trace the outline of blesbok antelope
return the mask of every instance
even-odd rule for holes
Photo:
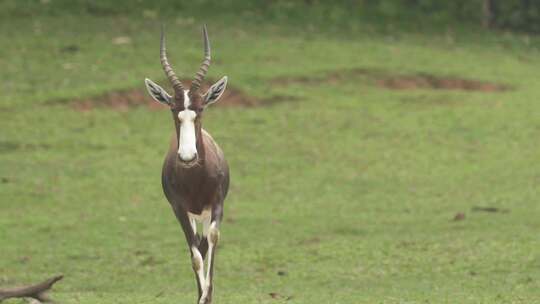
[[[229,185],[229,168],[222,151],[210,135],[202,127],[202,114],[205,108],[219,99],[224,91],[227,83],[226,75],[212,86],[203,96],[198,91],[210,65],[210,48],[206,25],[203,29],[204,49],[204,59],[189,89],[184,87],[168,62],[163,27],[161,31],[160,58],[163,69],[174,90],[174,97],[170,96],[165,90],[150,80],[145,78],[145,84],[150,95],[158,102],[170,106],[175,129],[162,169],[162,185],[164,193],[182,227],[191,254],[192,266],[198,286],[198,303],[203,304],[211,303],[213,287],[213,271],[216,247],[220,236],[219,229],[223,214],[223,206]],[[202,235],[197,235],[197,222],[202,225]],[[206,274],[204,268],[204,259],[207,259]]]

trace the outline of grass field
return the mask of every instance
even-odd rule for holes
[[[207,21],[215,59],[209,74],[214,79],[228,74],[230,85],[261,101],[260,107],[214,107],[205,114],[204,126],[223,147],[233,172],[217,258],[214,303],[540,303],[540,103],[540,38],[463,29],[424,32],[379,30],[360,23],[342,30],[330,27],[321,30],[312,24],[264,23],[237,20],[232,16],[219,18],[187,17],[186,13],[166,18],[170,59],[177,71],[190,78],[202,59],[200,24]],[[160,170],[172,128],[169,111],[135,107],[122,111],[100,107],[84,112],[74,110],[72,101],[114,90],[141,87],[146,76],[164,83],[158,57],[159,19],[154,10],[122,15],[37,15],[1,19],[0,26],[0,287],[35,282],[58,272],[66,275],[51,295],[63,303],[195,303],[196,289],[184,237],[161,191]],[[469,79],[508,85],[511,89],[502,92],[436,89],[408,84],[406,90],[385,89],[383,79],[410,81],[427,74],[439,77]]]

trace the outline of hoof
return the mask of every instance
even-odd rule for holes
[[[211,304],[211,299],[207,298],[201,298],[199,302],[197,303],[200,304]]]
[[[203,293],[200,299],[198,304],[211,304],[212,300],[212,288],[208,286],[207,285],[206,290],[203,290]]]

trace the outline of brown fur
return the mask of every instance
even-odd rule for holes
[[[197,151],[199,158],[198,164],[190,168],[184,168],[178,157],[178,132],[172,136],[168,153],[165,159],[162,171],[162,184],[165,195],[173,207],[179,207],[183,210],[195,214],[201,214],[203,209],[212,208],[217,205],[222,205],[228,191],[229,181],[229,168],[222,151],[207,132],[202,130],[200,122],[196,124]]]

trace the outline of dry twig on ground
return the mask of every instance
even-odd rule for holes
[[[63,278],[63,275],[58,275],[42,282],[37,284],[25,286],[14,288],[4,289],[0,289],[0,302],[7,299],[12,298],[32,298],[40,302],[53,302],[46,294],[46,293],[55,283]]]

